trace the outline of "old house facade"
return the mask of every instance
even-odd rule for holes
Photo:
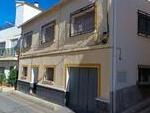
[[[141,89],[141,85],[149,84],[149,71],[150,59],[149,61],[150,52],[148,52],[149,44],[149,39],[147,38],[149,35],[149,11],[150,5],[147,1],[135,0],[123,0],[125,1],[117,0],[75,0],[64,0],[52,8],[38,15],[32,19],[21,25],[22,29],[22,34],[19,64],[18,90],[28,93],[34,94],[40,97],[62,105],[66,105],[77,112],[103,112],[108,112],[119,113],[127,109],[149,97],[149,95],[145,95]]]
[[[107,42],[107,19],[103,19],[107,17],[107,2],[99,2],[101,1],[94,2],[83,0],[81,1],[77,0],[73,1],[65,0],[64,1],[38,16],[30,20],[26,23],[22,25],[22,33],[23,35],[21,52],[19,62],[19,73],[18,90],[22,90],[25,92],[29,93],[31,83],[34,85],[36,82],[36,88],[33,92],[37,95],[48,100],[64,105],[66,102],[72,109],[75,106],[76,109],[86,110],[84,106],[89,106],[89,111],[96,110],[96,100],[93,98],[99,98],[100,96],[104,98],[104,100],[109,100],[109,79],[110,71],[106,71],[111,69],[110,62],[111,64],[111,55],[110,42]],[[78,108],[78,103],[76,103],[77,98],[79,100],[81,105],[83,104],[82,108]],[[101,42],[101,35],[105,36],[104,42]],[[68,94],[67,98],[71,98],[68,101],[65,97],[67,93]],[[91,95],[86,96],[87,92]],[[85,102],[89,99],[90,103]],[[86,90],[83,90],[78,88],[82,88]],[[95,84],[92,83],[94,80]],[[76,91],[73,89],[76,88]]]

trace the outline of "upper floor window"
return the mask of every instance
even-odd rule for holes
[[[11,48],[15,48],[17,46],[18,40],[19,39],[12,39],[11,42]]]
[[[139,35],[149,37],[150,35],[150,14],[144,13],[146,12],[138,11],[138,33]]]
[[[5,50],[6,42],[0,42],[0,56],[3,56],[5,54]]]
[[[32,42],[32,38],[33,32],[29,32],[25,34],[24,35],[22,42],[22,45],[23,49],[30,48],[31,48]]]
[[[3,48],[4,50],[6,43],[7,42],[0,42],[0,48]]]
[[[41,40],[40,44],[42,44],[53,41],[53,40],[55,36],[55,21],[52,22],[47,24],[43,26],[42,25],[41,32]]]
[[[73,36],[86,33],[94,31],[95,27],[95,8],[93,4],[91,5],[90,5],[79,10],[78,10],[71,14],[71,36]]]

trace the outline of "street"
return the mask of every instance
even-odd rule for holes
[[[0,113],[54,113],[51,110],[46,107],[39,105],[35,103],[31,102],[19,97],[20,96],[17,96],[5,93],[1,93],[0,96]]]
[[[0,113],[67,113],[65,112],[71,113],[71,111],[64,107],[60,107],[50,104],[52,105],[47,105],[45,101],[45,104],[42,99],[41,103],[37,102],[37,100],[31,99],[30,99],[31,97],[28,98],[28,96],[21,96],[16,94],[10,93],[0,93]]]

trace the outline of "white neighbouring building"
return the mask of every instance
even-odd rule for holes
[[[37,5],[37,3],[33,4],[33,5],[23,1],[16,1],[16,12],[15,25],[12,26],[14,27],[5,28],[7,29],[0,30],[0,72],[5,74],[7,78],[9,74],[11,68],[17,67],[18,63],[17,61],[16,48],[18,42],[21,36],[21,28],[19,28],[17,27],[33,17],[42,12],[42,11]],[[5,23],[12,24],[8,22],[7,22]]]

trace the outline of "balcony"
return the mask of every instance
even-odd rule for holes
[[[14,48],[0,48],[0,57],[15,57],[16,55],[16,49]]]

